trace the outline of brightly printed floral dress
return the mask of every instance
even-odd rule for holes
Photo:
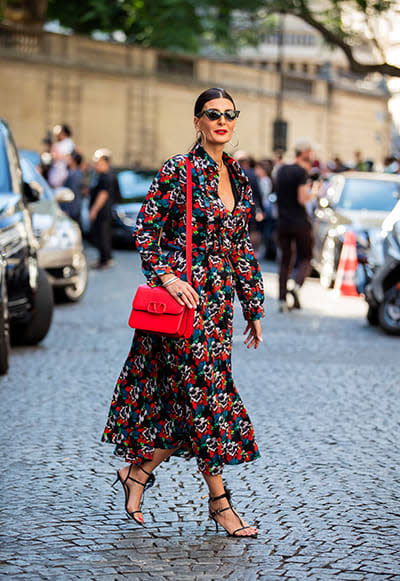
[[[192,283],[201,299],[195,313],[194,332],[190,339],[175,339],[136,331],[130,352],[116,385],[102,441],[115,444],[115,453],[129,462],[139,463],[152,458],[154,448],[177,448],[175,455],[188,458],[195,456],[200,470],[212,475],[220,474],[225,464],[231,465],[255,460],[259,455],[251,422],[233,382],[231,364],[233,306],[235,289],[240,300],[245,318],[250,321],[263,317],[263,288],[260,270],[248,237],[248,225],[252,201],[250,186],[238,163],[224,153],[224,163],[228,166],[237,203],[232,213],[227,210],[218,196],[219,167],[199,144],[188,154],[192,167],[193,193],[193,253]],[[138,217],[135,234],[144,272],[150,285],[161,285],[159,275],[173,273],[186,280],[185,263],[186,170],[184,156],[177,155],[166,162],[155,177]]]

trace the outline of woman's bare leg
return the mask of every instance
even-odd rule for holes
[[[128,512],[132,512],[140,509],[140,503],[144,491],[144,487],[130,479],[125,482],[129,489],[129,498],[127,508]],[[152,460],[146,461],[140,465],[147,473],[152,473],[154,469],[175,452],[177,448],[171,449],[155,449]],[[133,464],[130,471],[130,476],[140,482],[145,483],[149,477],[138,465]],[[118,471],[123,482],[128,474],[130,465],[128,465]],[[140,513],[135,513],[135,518],[142,523],[144,523],[143,515]]]
[[[231,510],[221,512],[215,516],[219,524],[222,526],[231,534],[236,530],[244,526],[248,526],[246,522],[242,520],[242,525],[237,515]],[[217,497],[224,494],[225,490],[221,475],[211,476],[203,472],[202,474],[209,488],[210,497]],[[223,498],[219,500],[210,502],[210,510],[215,511],[229,506],[228,498]],[[248,536],[256,534],[259,530],[255,527],[250,527],[238,532],[237,535],[244,536]]]

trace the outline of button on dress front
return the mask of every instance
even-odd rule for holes
[[[224,466],[255,460],[259,455],[252,424],[233,381],[231,364],[233,305],[235,290],[241,303],[244,316],[248,321],[262,318],[264,294],[260,269],[248,237],[248,223],[252,205],[251,189],[243,172],[235,160],[224,153],[224,160],[236,191],[236,204],[232,213],[227,210],[218,195],[219,174],[217,165],[201,146],[197,145],[188,155],[192,168],[193,192],[193,255],[192,284],[201,299],[195,313],[193,336],[189,339],[177,339],[136,331],[130,351],[115,388],[102,440],[115,445],[115,454],[130,462],[141,463],[152,458],[155,448],[176,448],[175,455],[187,458],[196,457],[200,470],[211,475],[221,474]],[[154,286],[161,284],[160,275],[173,273],[185,280],[186,172],[184,156],[178,155],[167,161],[156,175],[138,217],[135,233],[137,246],[148,283]]]

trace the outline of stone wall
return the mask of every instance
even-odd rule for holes
[[[211,86],[223,86],[233,94],[241,113],[237,128],[241,148],[258,157],[271,156],[272,142],[272,126],[276,109],[276,98],[279,82],[278,74],[270,70],[203,58],[179,57],[150,49],[96,41],[85,37],[44,33],[39,35],[2,29],[0,33],[0,115],[9,121],[20,147],[39,150],[45,133],[57,123],[68,123],[73,128],[75,141],[86,155],[90,156],[97,147],[107,146],[113,151],[114,163],[154,168],[171,155],[187,150],[194,141],[193,116],[193,102],[201,91]],[[290,151],[297,137],[309,136],[320,146],[318,152],[322,159],[338,154],[345,160],[352,159],[354,150],[361,149],[365,157],[380,161],[390,149],[390,121],[387,109],[388,94],[382,89],[364,84],[331,82],[312,76],[287,71],[285,79],[287,86],[283,107],[284,117],[289,122],[288,143]]]

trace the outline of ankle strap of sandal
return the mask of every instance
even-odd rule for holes
[[[150,476],[151,474],[151,473],[147,471],[140,465],[138,465],[138,468],[143,471],[146,475]]]
[[[136,466],[145,473],[145,474],[150,477],[144,483],[131,476],[130,474],[133,464],[132,462],[129,468],[128,474],[125,480],[125,483],[127,480],[131,480],[139,484],[145,488],[148,484],[149,481],[152,474],[146,471],[142,466],[138,465]],[[154,481],[154,477],[153,475],[153,479]]]
[[[224,498],[228,498],[228,495],[225,493],[221,495],[216,497],[212,497],[210,496],[209,498],[209,502],[211,502],[219,500]]]
[[[211,502],[219,500],[224,498],[228,498],[227,499],[229,503],[231,498],[231,493],[229,489],[228,488],[224,488],[225,492],[221,495],[216,497],[213,497],[209,496],[209,502]]]

